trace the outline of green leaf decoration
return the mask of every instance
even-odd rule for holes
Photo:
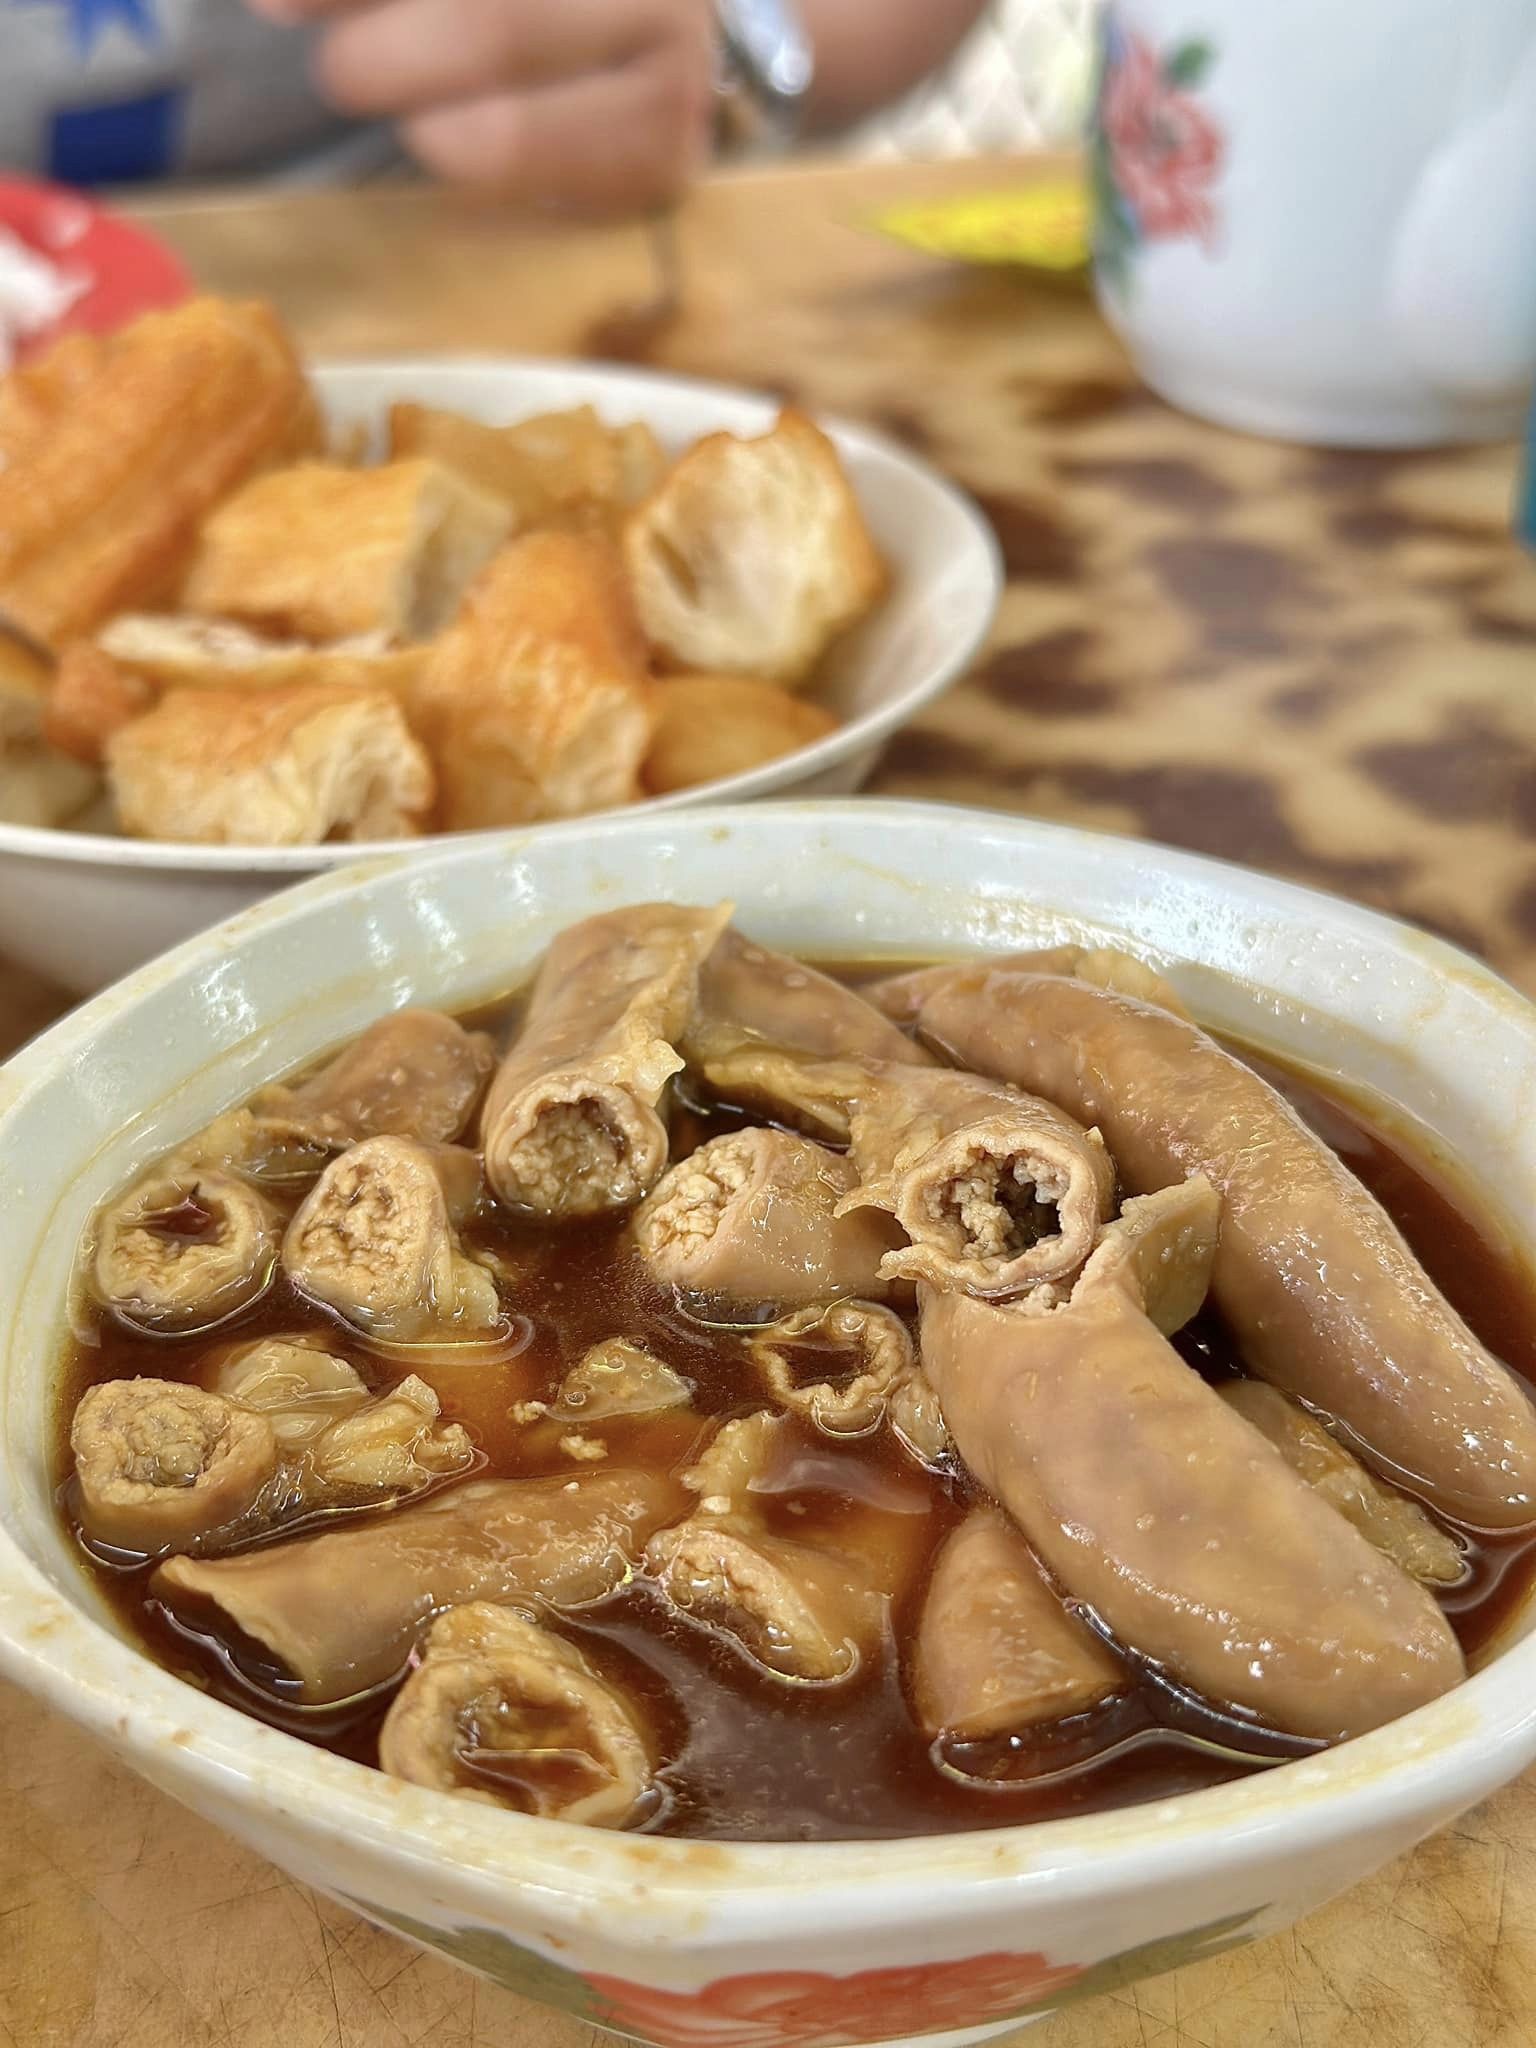
[[[366,1917],[385,1923],[416,1944],[439,1953],[519,1995],[594,2023],[602,2019],[603,2006],[584,1977],[491,1929],[469,1927],[446,1931],[366,1901],[351,1898],[347,1901]]]
[[[1117,1954],[1087,1968],[1069,1987],[1019,2014],[1050,2011],[1118,1990],[1136,1981],[1202,1961],[1246,1944],[1254,1935],[1241,1931],[1268,1908],[1260,1907],[1226,1917],[1180,1934],[1164,1937]]]
[[[1124,296],[1130,281],[1130,258],[1138,240],[1135,224],[1114,182],[1107,149],[1100,137],[1092,151],[1090,163],[1091,237],[1093,254],[1101,280],[1120,296]]]
[[[1096,245],[1094,251],[1094,263],[1099,282],[1122,307],[1130,296],[1131,272],[1125,249],[1117,245]]]
[[[1215,47],[1203,38],[1193,38],[1175,46],[1163,60],[1163,73],[1169,85],[1177,88],[1188,89],[1200,86],[1216,57]]]

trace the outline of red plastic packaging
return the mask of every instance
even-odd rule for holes
[[[87,286],[55,324],[20,339],[17,353],[22,359],[40,352],[66,332],[111,332],[142,312],[179,303],[193,292],[192,280],[178,258],[157,238],[70,188],[32,180],[0,177],[0,225],[68,276],[78,276]]]

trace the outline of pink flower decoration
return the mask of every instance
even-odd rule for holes
[[[1225,160],[1221,129],[1192,94],[1171,84],[1154,50],[1141,36],[1125,33],[1117,60],[1105,80],[1100,112],[1114,183],[1134,216],[1141,235],[1147,239],[1193,237],[1210,247],[1217,223],[1210,192]]]

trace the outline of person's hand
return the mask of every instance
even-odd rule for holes
[[[704,161],[710,147],[714,72],[714,14],[708,0],[370,0],[250,0],[251,5],[274,22],[323,24],[316,62],[319,89],[352,116],[393,119],[406,146],[425,167],[445,179],[532,199],[590,209],[641,209],[675,196]]]

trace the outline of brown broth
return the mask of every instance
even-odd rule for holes
[[[1091,1714],[1022,1736],[934,1751],[906,1710],[895,1647],[913,1628],[929,1561],[974,1494],[967,1475],[922,1473],[887,1434],[838,1444],[797,1423],[761,1503],[775,1532],[834,1544],[853,1524],[904,1539],[919,1512],[922,1563],[894,1605],[886,1653],[837,1687],[789,1687],[760,1672],[735,1646],[676,1617],[642,1582],[559,1622],[560,1629],[644,1711],[666,1765],[642,1826],[680,1836],[796,1840],[902,1836],[994,1826],[1136,1803],[1231,1779],[1314,1748],[1181,1693],[1154,1672],[1132,1666],[1129,1690]],[[742,1330],[704,1326],[654,1283],[626,1245],[623,1219],[541,1232],[491,1206],[468,1236],[499,1273],[512,1315],[502,1343],[455,1361],[368,1349],[350,1329],[295,1299],[281,1280],[255,1309],[219,1330],[219,1342],[326,1324],[328,1345],[379,1388],[419,1368],[439,1392],[445,1416],[467,1425],[486,1470],[504,1477],[580,1471],[558,1442],[571,1425],[518,1420],[517,1404],[552,1397],[562,1375],[593,1342],[620,1334],[644,1343],[694,1384],[692,1409],[600,1425],[610,1464],[684,1465],[699,1451],[714,1420],[767,1404]],[[1536,1377],[1536,1289],[1504,1238],[1463,1188],[1414,1145],[1310,1078],[1245,1053],[1385,1204],[1434,1278],[1482,1338],[1529,1381]],[[87,1566],[128,1630],[178,1676],[309,1740],[370,1763],[390,1690],[334,1709],[302,1708],[256,1647],[200,1635],[148,1595],[149,1565],[81,1544]],[[139,1374],[191,1379],[208,1340],[150,1338],[100,1315],[70,1342],[63,1369],[58,1459],[61,1510],[69,1516],[67,1417],[89,1383]],[[1526,1598],[1536,1566],[1536,1533],[1494,1539],[1462,1531],[1472,1570],[1441,1602],[1473,1659]],[[1185,1358],[1213,1382],[1242,1372],[1240,1355],[1221,1317],[1208,1307],[1176,1340]],[[674,1114],[674,1156],[755,1118],[687,1101]],[[507,1034],[517,1007],[506,1002],[465,1020]],[[506,1770],[488,1759],[478,1781],[507,1789]],[[832,968],[855,984],[868,970]]]

